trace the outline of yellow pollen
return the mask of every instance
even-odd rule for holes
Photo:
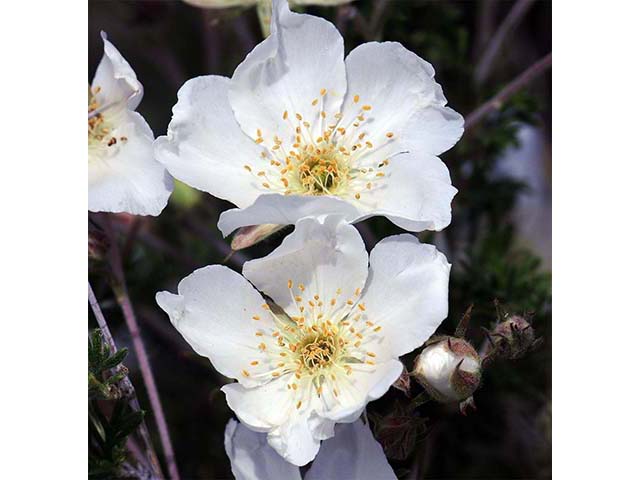
[[[360,96],[359,95],[355,95],[353,98],[354,103],[358,103],[360,99]]]
[[[393,132],[388,132],[387,134],[386,132],[386,137],[391,138],[394,136]]]
[[[250,166],[248,165],[244,165],[244,169],[245,169],[249,172],[253,171],[252,170]]]
[[[252,361],[250,364],[253,366],[255,366],[259,364],[259,362],[257,361]]]
[[[288,288],[291,289],[293,284],[292,280],[288,280]]]
[[[356,193],[355,196],[355,198],[359,200],[361,196],[360,193]]]
[[[375,358],[376,356],[377,355],[373,352],[367,352],[366,354],[370,357],[371,357]]]
[[[249,372],[245,371],[247,370],[242,370],[242,375],[246,377],[249,377],[250,376]]]
[[[380,331],[382,327],[380,326],[376,326],[378,327],[374,328],[374,332],[376,332]]]
[[[283,113],[283,120],[286,120],[288,117],[288,112],[286,109]]]
[[[358,304],[358,308],[362,311],[365,311],[366,309],[365,305],[363,303],[359,303],[361,304]]]
[[[327,93],[327,90],[324,88],[323,87],[320,91],[320,95],[323,96]]]
[[[365,111],[369,111],[372,110],[372,106],[370,105],[365,105],[361,108]]]
[[[314,99],[312,102],[312,106],[316,106],[318,103],[318,99]]]
[[[298,401],[297,406],[296,404],[296,409],[300,409],[302,402],[303,401]]]
[[[252,319],[257,321],[260,320],[260,316],[256,315],[255,314],[252,318]]]

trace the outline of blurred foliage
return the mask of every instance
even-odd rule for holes
[[[144,412],[132,410],[126,398],[121,395],[118,385],[128,372],[121,364],[127,354],[127,349],[122,349],[112,354],[109,347],[103,340],[100,330],[96,330],[90,335],[88,352],[89,364],[88,388],[89,408],[89,479],[125,478],[120,470],[127,458],[125,445],[129,435],[135,431],[144,418]],[[103,413],[110,410],[110,415]]]
[[[457,409],[426,403],[415,410],[420,418],[412,423],[413,413],[404,410],[408,401],[403,393],[394,389],[368,407],[379,440],[389,444],[390,462],[400,478],[418,472],[423,478],[546,478],[550,476],[551,360],[551,280],[537,256],[527,248],[514,229],[513,212],[517,201],[529,192],[529,185],[508,175],[496,175],[496,167],[505,150],[516,145],[520,126],[530,124],[548,131],[550,123],[550,94],[548,82],[542,77],[493,112],[442,157],[459,192],[453,202],[453,222],[444,232],[419,234],[422,241],[436,243],[453,265],[450,287],[450,315],[437,332],[451,335],[468,305],[475,304],[467,338],[479,349],[484,339],[481,327],[492,328],[496,322],[494,298],[515,315],[533,310],[534,331],[545,339],[541,349],[515,361],[498,361],[486,372],[475,396],[478,411],[463,417]],[[232,478],[223,443],[224,426],[232,414],[218,388],[229,380],[218,374],[207,360],[196,355],[170,324],[154,302],[155,292],[165,289],[174,291],[179,280],[201,266],[222,262],[229,252],[228,243],[215,227],[220,213],[232,205],[179,184],[170,203],[159,218],[142,218],[126,259],[126,276],[168,418],[182,478]],[[206,12],[176,1],[97,1],[89,3],[90,77],[102,53],[99,32],[103,28],[133,66],[146,89],[140,110],[158,136],[166,131],[177,90],[186,79],[205,74],[229,75],[261,38],[255,9]],[[466,115],[493,96],[534,61],[550,51],[550,1],[537,1],[498,59],[489,80],[479,85],[473,79],[474,67],[488,40],[482,31],[494,31],[514,2],[485,2],[416,0],[391,0],[373,34],[359,30],[350,10],[309,6],[306,11],[336,22],[345,37],[345,52],[373,38],[399,42],[435,66],[437,81],[441,84],[452,108]],[[109,308],[109,291],[103,277],[96,274],[92,280],[114,333],[123,337],[117,343],[125,345],[129,337],[117,308]],[[252,248],[236,253],[226,264],[238,272],[244,260],[266,256],[291,231],[289,227]],[[114,426],[97,411],[95,417],[105,433],[97,439],[110,438],[107,467],[122,459],[122,451],[110,446],[124,441],[122,424]],[[382,217],[365,221],[376,240],[403,231]],[[371,18],[379,2],[358,0],[354,4],[362,18]],[[142,384],[133,358],[130,376],[134,384]],[[124,237],[134,230],[124,219],[120,227]],[[492,8],[494,23],[485,26],[486,8]],[[404,364],[411,370],[413,356],[408,354]],[[147,403],[143,392],[138,392],[143,407]],[[402,435],[388,435],[396,429],[404,430]],[[412,394],[421,392],[414,384]],[[405,428],[418,425],[418,431]]]

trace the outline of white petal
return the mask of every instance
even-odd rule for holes
[[[266,161],[260,158],[261,148],[241,131],[233,115],[228,100],[229,79],[217,76],[202,76],[187,81],[178,91],[178,101],[173,110],[173,116],[168,128],[168,134],[157,139],[154,146],[156,156],[161,163],[165,165],[174,177],[193,187],[207,192],[215,196],[232,202],[241,207],[249,206],[264,189],[260,186],[262,182],[255,175]],[[245,164],[253,170],[253,174],[245,169]]]
[[[367,120],[364,129],[375,146],[385,140],[386,133],[393,132],[395,141],[402,142],[411,137],[410,148],[419,147],[414,153],[418,155],[428,154],[437,155],[447,150],[457,142],[462,134],[463,118],[454,111],[445,107],[446,101],[441,88],[434,80],[435,72],[431,65],[396,42],[370,42],[357,47],[347,56],[346,63],[348,83],[348,90],[343,109],[344,118],[354,118],[365,104],[372,106],[372,110],[366,114]],[[361,98],[358,104],[353,100],[356,94]]]
[[[386,361],[377,363],[373,366],[368,365],[356,366],[352,363],[353,371],[351,375],[344,375],[338,379],[336,385],[339,392],[338,400],[329,410],[318,412],[323,417],[337,422],[346,423],[355,421],[360,415],[368,402],[378,399],[387,392],[390,386],[395,382],[402,372],[403,367],[402,363],[394,359],[390,359]]]
[[[224,266],[216,265],[200,268],[179,282],[177,295],[166,292],[159,292],[156,296],[157,303],[168,314],[173,325],[198,354],[208,357],[216,369],[225,376],[238,379],[245,386],[255,386],[270,381],[271,377],[269,372],[273,369],[272,360],[257,348],[261,341],[267,342],[272,341],[269,334],[259,338],[255,336],[257,329],[270,333],[274,323],[262,307],[264,301],[258,292],[239,274]],[[260,362],[257,366],[249,366],[253,360]],[[249,378],[241,372],[250,373]],[[255,314],[260,320],[252,319]]]
[[[437,157],[429,155],[418,157],[411,153],[407,153],[393,158],[386,170],[387,175],[380,183],[380,188],[367,193],[363,197],[362,203],[369,206],[371,210],[367,212],[366,217],[377,215],[385,216],[403,229],[416,232],[426,230],[433,230],[438,231],[448,226],[451,220],[451,202],[457,191],[451,184],[448,170],[442,161]]]
[[[320,448],[320,439],[315,437],[306,418],[299,416],[293,416],[287,422],[268,433],[268,443],[286,460],[294,465],[301,466],[305,465],[315,458]]]
[[[233,474],[236,480],[297,480],[301,479],[299,468],[285,461],[272,447],[267,444],[267,434],[254,432],[231,418],[225,429],[225,450],[230,461]]]
[[[220,215],[218,226],[224,236],[228,235],[236,229],[245,226],[269,223],[283,225],[295,224],[298,219],[310,216],[317,217],[323,215],[341,215],[348,221],[352,221],[362,216],[362,212],[355,206],[339,198],[326,196],[286,196],[278,194],[260,195],[253,204],[245,208],[231,209],[224,212]]]
[[[256,388],[245,388],[238,384],[225,385],[222,390],[225,394],[229,406],[243,423],[254,431],[263,432],[268,432],[268,442],[279,454],[289,462],[299,466],[306,464],[314,458],[320,446],[321,435],[315,436],[309,421],[310,414],[309,401],[301,397],[310,392],[310,386],[299,382],[298,397],[291,391],[287,389],[287,384],[293,379],[293,373],[277,378],[266,384]],[[305,408],[296,408],[297,398],[301,398]]]
[[[295,133],[291,125],[297,112],[311,124],[311,130],[315,137],[321,130],[320,112],[325,111],[330,115],[338,114],[346,89],[343,38],[333,25],[322,18],[290,12],[287,0],[274,0],[271,24],[271,35],[256,47],[238,67],[233,75],[229,98],[237,119],[247,135],[254,137],[260,128],[266,141],[270,141],[276,135],[283,141],[286,148],[292,141]],[[288,120],[282,117],[285,111],[289,114]],[[317,105],[312,105],[313,99],[318,99]],[[325,89],[327,94],[321,96]]]
[[[107,34],[103,32],[101,34],[104,44],[104,54],[97,68],[92,84],[93,88],[100,87],[100,91],[96,96],[100,104],[103,105],[114,103],[122,103],[122,106],[126,105],[130,110],[135,110],[142,99],[143,93],[143,85],[138,81],[135,73],[129,64],[111,42],[107,40]]]
[[[385,342],[396,357],[403,355],[415,349],[428,339],[447,315],[448,307],[448,288],[450,267],[445,256],[431,245],[422,244],[412,235],[404,234],[385,238],[376,245],[370,254],[370,269],[366,287],[362,295],[362,301],[367,305],[367,315],[369,319],[382,327],[381,333],[385,334]]]
[[[354,423],[337,425],[335,437],[323,443],[319,453],[305,477],[305,480],[336,480],[340,479],[359,480],[389,480],[397,478],[387,460],[382,448],[372,435],[370,428],[358,419]]]
[[[294,300],[294,295],[300,295],[303,300],[299,303],[309,308],[308,301],[317,302],[316,294],[323,303],[322,310],[327,312],[342,309],[349,298],[357,300],[356,291],[362,289],[366,280],[368,259],[364,244],[357,230],[338,216],[330,216],[319,219],[313,218],[305,218],[297,222],[294,232],[285,238],[280,246],[267,256],[246,262],[243,268],[243,275],[259,289],[268,295],[291,316],[299,315],[298,304]],[[332,309],[330,302],[332,298],[336,298],[336,304]],[[288,280],[292,281],[293,289],[289,289]],[[299,287],[300,283],[305,287],[303,292]],[[338,289],[342,291],[341,295],[336,294]],[[330,314],[326,313],[326,318],[331,318]]]
[[[88,175],[88,207],[90,211],[121,212],[142,215],[158,215],[166,205],[173,188],[173,180],[162,165],[154,159],[152,146],[153,133],[140,114],[123,109],[113,117],[111,111],[108,118],[114,118],[114,130],[110,133],[118,142],[111,146],[101,145],[94,154],[91,146],[89,150]],[[120,137],[126,137],[127,141],[122,141]]]
[[[267,432],[285,423],[292,414],[301,415],[299,411],[295,409],[295,399],[286,385],[291,381],[293,374],[288,374],[273,379],[263,385],[253,388],[246,388],[238,383],[227,384],[221,389],[225,394],[228,405],[243,423],[254,431]]]

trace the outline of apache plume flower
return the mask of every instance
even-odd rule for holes
[[[481,360],[474,348],[467,341],[454,337],[439,337],[431,340],[416,359],[413,374],[433,398],[443,403],[458,402],[466,399],[471,396],[480,384],[481,374]]]
[[[365,247],[356,229],[336,215],[321,219],[307,218],[299,220],[294,231],[269,256],[244,263],[242,276],[223,266],[210,266],[197,270],[180,282],[177,295],[166,292],[157,293],[156,299],[173,324],[198,353],[209,358],[218,372],[239,381],[223,387],[229,405],[243,423],[254,431],[267,432],[268,443],[288,461],[303,466],[316,456],[322,440],[332,437],[335,423],[353,422],[359,417],[368,402],[382,396],[400,375],[403,367],[397,358],[416,348],[430,336],[447,314],[448,281],[450,266],[443,255],[432,246],[419,243],[415,237],[407,234],[389,237],[378,243],[371,253],[369,270]],[[249,282],[274,301],[265,301]]]
[[[307,480],[347,479],[352,480],[391,480],[397,478],[389,464],[381,447],[373,436],[368,426],[359,420],[352,423],[336,426],[336,436],[324,442],[317,457],[303,478]],[[232,472],[237,480],[302,480],[299,468],[283,460],[267,443],[267,434],[254,432],[232,419],[228,422],[225,432],[225,449],[231,463]]]
[[[155,150],[158,158],[177,179],[239,206],[222,214],[218,226],[225,236],[239,227],[262,224],[291,224],[306,216],[341,214],[351,223],[376,215],[383,215],[399,226],[410,231],[439,230],[447,226],[451,218],[451,201],[456,192],[446,167],[437,156],[452,147],[462,135],[463,118],[447,106],[441,87],[434,81],[434,67],[395,42],[367,43],[355,49],[344,59],[343,39],[333,25],[318,17],[291,13],[285,0],[275,0],[272,34],[252,51],[229,79],[217,76],[205,76],[191,79],[180,89],[167,136],[156,139]]]
[[[143,96],[143,87],[137,79],[136,74],[103,32],[104,54],[89,90],[88,109],[88,163],[89,211],[124,212],[143,215],[158,215],[166,205],[173,188],[173,182],[164,167],[155,160],[153,154],[153,133],[143,117],[135,111]]]

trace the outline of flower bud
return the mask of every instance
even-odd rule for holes
[[[231,243],[231,248],[235,251],[247,248],[267,238],[267,237],[280,230],[285,227],[283,225],[269,224],[265,224],[261,225],[258,225],[243,227],[238,230]]]
[[[496,354],[507,359],[516,359],[525,355],[528,351],[540,342],[536,340],[534,331],[529,322],[520,316],[512,315],[505,321],[498,324],[495,328],[491,335],[493,341],[495,345]]]
[[[471,345],[463,339],[447,336],[432,339],[427,345],[415,361],[413,376],[419,381],[433,398],[442,403],[458,402],[470,397],[480,384],[481,374],[481,363],[479,355]]]

